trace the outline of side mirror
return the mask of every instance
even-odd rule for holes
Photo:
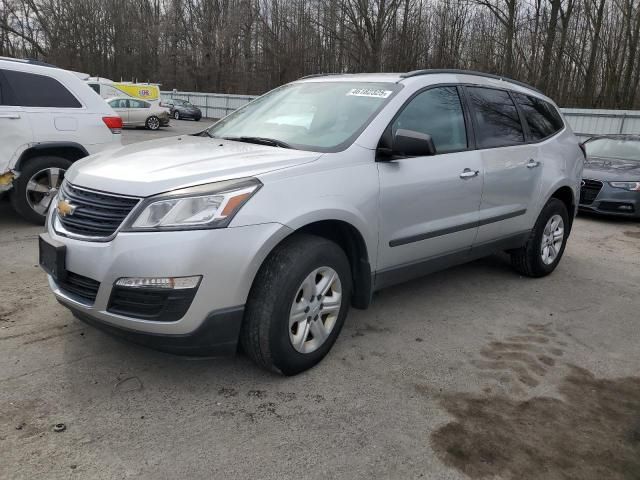
[[[431,135],[411,130],[402,129],[398,129],[392,139],[390,129],[385,132],[378,148],[379,157],[379,161],[389,161],[394,159],[394,157],[411,157],[435,155],[436,149]]]

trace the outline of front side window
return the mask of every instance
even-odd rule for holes
[[[437,87],[426,90],[414,97],[392,124],[392,132],[394,136],[398,129],[411,130],[430,135],[432,138],[438,154],[467,149],[467,138],[463,111],[458,92],[456,87]]]
[[[520,144],[524,142],[524,133],[517,110],[507,91],[478,87],[466,87],[476,128],[476,139],[479,148],[492,148]]]
[[[512,93],[516,101],[519,105],[529,127],[529,132],[532,140],[535,141],[541,140],[554,134],[562,129],[564,125],[560,116],[552,105],[540,99],[522,94],[518,93]]]
[[[298,149],[325,152],[342,150],[352,143],[373,118],[401,87],[395,83],[335,82],[306,82],[286,85],[266,94],[226,117],[207,130],[208,135],[220,138],[259,137],[279,141]]]
[[[18,106],[31,107],[70,108],[81,108],[82,106],[72,93],[68,90],[56,79],[42,75],[10,70],[4,70],[4,76],[13,93],[13,103]]]

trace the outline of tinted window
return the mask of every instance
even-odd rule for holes
[[[87,84],[97,93],[100,94],[100,86],[99,84],[95,84],[89,83],[91,84]]]
[[[518,113],[514,104],[507,91],[486,88],[468,87],[467,89],[472,108],[472,114],[475,120],[477,141],[479,148],[488,148],[512,145],[524,142],[524,136]]]
[[[467,145],[466,132],[463,111],[456,87],[439,87],[424,91],[411,100],[394,122],[392,126],[393,135],[399,129],[411,130],[431,135],[435,145],[437,154],[466,149]]]
[[[9,70],[5,70],[4,75],[7,82],[13,91],[14,101],[15,105],[30,107],[71,108],[81,108],[81,105],[75,97],[58,81],[50,77],[28,73]]]
[[[554,107],[548,103],[542,100],[522,94],[514,93],[514,97],[521,108],[529,128],[531,140],[541,140],[555,133],[563,128],[563,123],[559,115]]]

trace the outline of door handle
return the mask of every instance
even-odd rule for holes
[[[20,115],[18,114],[0,114],[0,118],[13,119],[19,119],[20,117]]]
[[[526,165],[527,168],[534,168],[540,165],[540,162],[533,159],[529,159],[528,163]]]
[[[465,168],[461,174],[459,175],[461,179],[471,178],[479,175],[479,170],[472,170],[468,168]]]

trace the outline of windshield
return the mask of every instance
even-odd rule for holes
[[[352,143],[370,121],[399,89],[399,85],[390,83],[335,82],[307,82],[295,84],[289,84],[274,90],[257,99],[218,122],[207,131],[209,135],[221,138],[258,137],[264,139],[271,139],[298,149],[325,152],[342,150]]]
[[[599,138],[586,142],[585,145],[588,156],[612,158],[640,162],[640,140],[632,139]]]

